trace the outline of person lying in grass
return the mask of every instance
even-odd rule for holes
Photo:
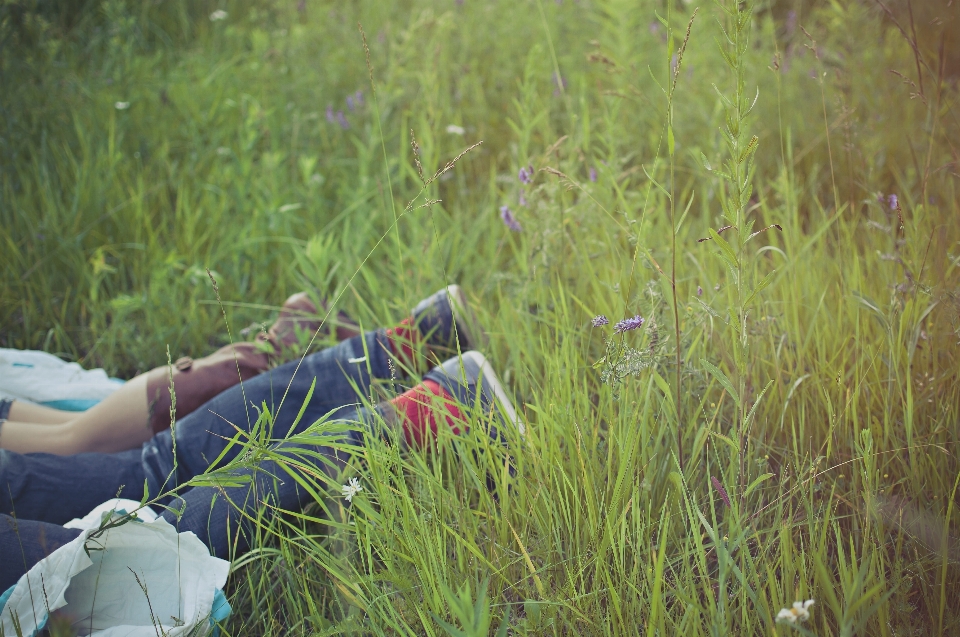
[[[91,453],[62,457],[48,454],[22,454],[0,449],[0,593],[13,584],[37,562],[81,533],[59,526],[114,497],[141,500],[146,489],[146,499],[167,507],[161,516],[181,531],[193,531],[216,557],[229,559],[247,550],[255,529],[253,521],[276,510],[297,511],[314,499],[299,482],[335,484],[351,450],[362,446],[366,435],[397,437],[406,447],[420,447],[435,439],[443,426],[456,435],[467,434],[475,408],[485,414],[478,428],[499,444],[509,438],[501,429],[507,424],[523,435],[523,425],[496,374],[481,353],[472,350],[482,336],[459,288],[452,285],[420,303],[400,325],[355,336],[331,348],[279,366],[223,392],[167,430],[158,432],[138,449],[109,454]],[[229,485],[189,487],[189,480],[250,453],[236,439],[245,435],[256,439],[257,405],[271,405],[271,439],[278,440],[257,462],[237,468]],[[429,367],[428,360],[463,352],[428,370],[416,386],[384,401],[362,407],[360,398],[379,391],[397,393],[396,376],[406,370],[414,374]]]
[[[171,393],[169,389],[172,375],[176,400],[176,418],[182,418],[221,392],[299,354],[295,347],[300,334],[316,332],[321,327],[320,314],[306,293],[297,293],[284,302],[279,318],[267,332],[259,334],[255,341],[226,346],[211,355],[198,359],[183,357],[170,366],[162,366],[133,378],[105,399],[85,412],[62,411],[22,401],[0,400],[0,448],[23,453],[43,452],[64,455],[91,452],[108,453],[130,449],[141,445],[154,434],[170,426]],[[344,314],[339,313],[335,322],[335,335],[338,341],[357,336],[360,328]]]

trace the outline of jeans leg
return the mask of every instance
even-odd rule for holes
[[[83,515],[110,498],[122,497],[140,501],[146,481],[152,498],[204,472],[226,447],[228,441],[240,430],[249,430],[246,405],[266,403],[274,414],[273,439],[289,435],[314,378],[317,386],[296,429],[301,430],[331,412],[338,414],[350,409],[359,399],[354,386],[365,394],[375,380],[390,380],[389,343],[383,330],[355,337],[323,351],[278,367],[224,392],[176,424],[177,472],[171,476],[174,467],[172,434],[169,430],[157,434],[140,449],[112,454],[81,454],[73,456],[58,456],[46,454],[21,454],[0,450],[0,512],[21,518],[60,524]],[[237,456],[239,447],[226,455],[224,463]],[[256,422],[256,412],[250,414],[250,423]]]
[[[141,451],[137,449],[113,454],[94,453],[63,456],[48,454],[20,454],[0,449],[0,514],[14,515],[21,520],[34,520],[58,524],[86,515],[95,507],[114,497],[128,498],[139,501],[143,495],[144,475],[141,463]]]
[[[14,518],[8,515],[0,514],[0,594],[12,586],[32,567],[57,549],[73,540],[82,532],[78,529],[68,529],[55,524]]]
[[[316,473],[324,473],[328,482],[336,479],[348,459],[349,451],[344,450],[344,444],[357,448],[362,444],[363,434],[353,429],[337,439],[336,446],[294,444],[287,442],[278,444],[275,449],[294,461],[311,468],[312,475],[304,476],[299,468],[286,462],[281,463],[271,460],[260,463],[255,469],[247,468],[238,470],[235,475],[249,477],[249,481],[242,486],[222,488],[208,487],[196,487],[186,492],[170,506],[182,509],[183,513],[179,520],[171,511],[164,511],[162,516],[181,531],[193,531],[210,549],[212,554],[223,559],[231,559],[248,550],[255,533],[255,523],[249,518],[262,519],[265,524],[276,510],[298,511],[312,501],[312,497],[293,477],[299,474],[319,489],[324,490],[323,478],[317,478]],[[364,408],[355,408],[342,414],[340,421],[346,424],[357,425],[368,431],[375,421],[373,413]]]
[[[346,340],[333,347],[268,371],[223,392],[176,423],[176,470],[174,474],[173,433],[169,430],[157,434],[142,447],[143,465],[152,493],[160,493],[174,487],[207,470],[239,430],[248,432],[257,419],[259,410],[264,403],[274,416],[271,438],[283,438],[293,432],[293,425],[315,379],[313,393],[295,430],[302,430],[328,414],[334,417],[357,404],[375,381],[391,379],[389,360],[390,343],[382,329]],[[231,460],[242,450],[236,446],[222,459],[223,464]]]

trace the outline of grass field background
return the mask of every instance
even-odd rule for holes
[[[265,2],[25,2],[0,4],[0,346],[46,350],[126,378],[184,354],[199,355],[231,339],[205,269],[215,274],[233,339],[248,325],[268,323],[287,294],[310,288],[370,327],[401,319],[419,299],[450,282],[462,284],[491,336],[488,355],[522,407],[529,437],[513,440],[516,479],[495,471],[500,453],[486,454],[500,496],[490,496],[469,448],[483,441],[441,439],[439,453],[400,455],[396,448],[372,443],[350,469],[365,489],[348,508],[336,492],[302,516],[264,524],[261,546],[234,564],[228,634],[336,634],[483,635],[506,622],[516,634],[663,635],[960,635],[960,514],[957,510],[960,305],[958,7],[945,2],[759,2],[748,16],[729,4],[608,0]],[[806,598],[816,600],[803,624],[775,623],[778,610]],[[422,184],[411,145],[414,134],[426,177],[481,140],[438,179]],[[616,334],[613,323],[639,314],[641,328]],[[519,230],[500,218],[507,205]]]

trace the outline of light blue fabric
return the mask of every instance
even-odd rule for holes
[[[213,628],[211,633],[211,637],[220,637],[220,626],[217,624],[221,624],[227,620],[232,612],[232,608],[228,602],[224,593],[221,589],[216,589],[210,619],[210,623]],[[1,611],[3,606],[0,606]]]
[[[63,411],[78,412],[85,411],[100,402],[100,400],[94,399],[66,399],[62,400],[47,401],[39,403],[40,405]]]
[[[16,588],[16,584],[7,589],[0,597],[0,613],[2,613],[8,600]],[[47,614],[39,624],[36,630],[28,637],[35,637],[45,626],[49,617]],[[218,635],[214,637],[219,637]]]
[[[0,594],[0,613],[2,613],[9,598],[12,594],[16,587],[16,584],[15,584],[9,588],[2,594]]]
[[[38,403],[44,406],[64,411],[77,412],[85,411],[101,401],[98,399],[64,399],[62,400],[45,401]],[[121,379],[113,378],[109,378],[110,381],[118,385],[122,385],[126,382]],[[26,366],[26,365],[14,363],[14,366]]]

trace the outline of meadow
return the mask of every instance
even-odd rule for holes
[[[23,1],[0,6],[0,347],[43,349],[126,378],[186,354],[199,355],[268,324],[288,293],[311,289],[368,327],[399,321],[423,297],[451,282],[463,286],[491,338],[487,353],[522,410],[528,435],[509,439],[516,477],[504,470],[506,455],[478,436],[442,436],[435,451],[407,454],[373,439],[347,470],[364,488],[348,505],[333,484],[305,512],[262,523],[258,548],[235,561],[227,591],[234,610],[225,635],[599,635],[960,635],[960,413],[959,44],[960,8],[949,2],[720,2],[629,0],[444,0],[73,2]],[[777,620],[780,610],[811,598],[806,621]],[[251,440],[253,454],[272,454],[267,440]]]

